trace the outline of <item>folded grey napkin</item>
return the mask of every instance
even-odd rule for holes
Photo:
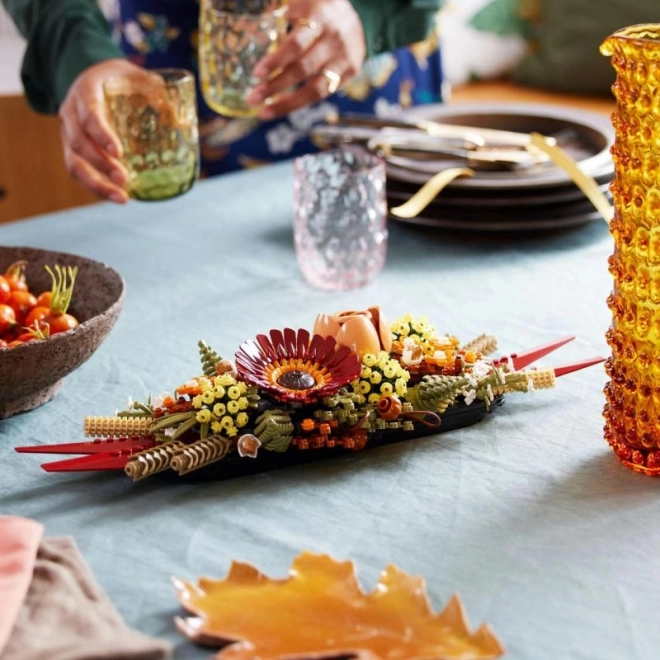
[[[44,538],[39,547],[33,576],[28,592],[1,658],[7,660],[159,660],[171,658],[171,645],[165,641],[149,637],[128,627],[96,580],[71,538]]]

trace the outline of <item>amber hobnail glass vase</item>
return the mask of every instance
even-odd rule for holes
[[[615,131],[615,140],[612,150],[615,172],[611,187],[614,203],[614,218],[609,226],[614,242],[614,251],[609,260],[609,269],[614,281],[613,290],[607,301],[612,314],[612,324],[606,335],[612,353],[606,364],[609,380],[605,388],[605,437],[623,463],[636,471],[651,475],[660,475],[660,23],[627,27],[611,35],[601,46],[601,53],[610,57],[617,76],[613,89],[617,105],[612,120]]]

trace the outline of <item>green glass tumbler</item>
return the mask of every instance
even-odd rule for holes
[[[112,77],[104,82],[104,93],[107,116],[121,143],[123,153],[121,159],[128,173],[127,192],[131,198],[144,201],[155,201],[168,199],[185,193],[192,187],[199,174],[199,139],[194,76],[191,72],[181,69],[157,69],[138,72],[133,75]]]

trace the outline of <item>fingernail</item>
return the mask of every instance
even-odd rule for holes
[[[126,203],[127,199],[126,196],[120,193],[112,193],[109,198],[112,201],[118,204],[122,204]]]
[[[107,143],[105,147],[106,152],[112,156],[117,157],[121,156],[120,155],[116,146],[114,143]]]
[[[264,97],[262,91],[258,88],[254,88],[250,90],[246,98],[248,104],[254,105],[258,104],[262,101]]]

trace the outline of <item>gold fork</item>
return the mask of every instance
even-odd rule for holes
[[[457,178],[465,176],[473,176],[476,172],[469,168],[448,168],[436,174],[430,179],[410,198],[405,203],[401,205],[390,209],[390,213],[398,217],[405,218],[412,218],[418,216],[448,184]]]

